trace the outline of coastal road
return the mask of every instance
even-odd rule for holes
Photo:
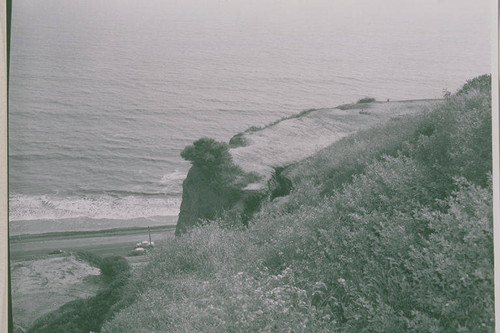
[[[99,231],[81,232],[71,232],[51,233],[31,235],[22,235],[10,237],[10,256],[11,260],[23,260],[34,259],[46,256],[51,252],[55,250],[70,251],[88,251],[101,256],[109,256],[116,255],[125,256],[131,253],[134,248],[136,243],[144,240],[148,240],[148,232],[147,228],[124,228]],[[175,233],[175,225],[167,225],[169,226],[151,227],[151,236],[156,245],[160,244]]]

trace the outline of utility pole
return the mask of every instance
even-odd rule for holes
[[[150,227],[148,226],[149,240],[149,246],[151,246],[152,245],[151,240],[151,234]]]

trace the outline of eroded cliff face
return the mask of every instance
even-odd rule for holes
[[[262,201],[289,194],[293,184],[281,172],[286,168],[278,168],[265,188],[253,188],[247,186],[252,175],[242,173],[226,173],[221,169],[209,170],[192,165],[183,184],[183,196],[176,231],[177,236],[187,232],[190,228],[207,220],[212,220],[221,214],[230,215],[234,225],[247,226],[248,222],[260,208]]]
[[[178,221],[176,229],[176,236],[185,232],[191,227],[205,220],[212,220],[220,213],[231,208],[239,201],[241,194],[241,189],[249,183],[250,177],[237,166],[233,162],[231,154],[229,152],[229,145],[209,138],[201,138],[183,150],[181,156],[186,160],[191,162],[192,166],[183,184],[183,197]]]
[[[235,180],[223,179],[234,175],[226,175],[220,174],[224,170],[215,169],[211,170],[196,166],[192,166],[183,184],[183,194],[179,217],[176,229],[176,236],[185,233],[190,228],[204,220],[210,220],[215,218],[220,212],[228,210],[234,207],[241,197],[241,190],[238,186],[234,186]]]

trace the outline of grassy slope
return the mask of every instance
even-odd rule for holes
[[[293,178],[295,189],[289,196],[265,203],[246,229],[223,228],[227,220],[200,227],[164,246],[153,254],[146,273],[141,275],[136,301],[104,326],[103,332],[282,332],[353,332],[370,331],[393,332],[434,332],[493,331],[493,285],[491,191],[489,173],[491,169],[491,103],[487,77],[469,83],[459,92],[433,111],[419,116],[398,118],[381,127],[356,134],[337,142],[285,171]]]
[[[414,114],[440,103],[440,100],[416,100],[414,101],[392,102],[383,102],[348,105],[344,107],[309,110],[296,116],[285,119],[259,130],[246,132],[241,135],[246,144],[242,147],[237,147],[230,150],[234,163],[244,171],[258,173],[261,177],[260,185],[264,187],[274,171],[273,167],[290,165],[307,157],[341,139],[360,130],[366,129],[375,125],[384,123],[395,117],[407,114]]]

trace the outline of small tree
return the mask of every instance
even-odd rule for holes
[[[229,152],[229,148],[228,144],[222,142],[218,142],[210,138],[201,138],[193,143],[193,145],[187,146],[181,153],[181,157],[190,162],[195,166],[212,168],[232,162],[232,158]]]

